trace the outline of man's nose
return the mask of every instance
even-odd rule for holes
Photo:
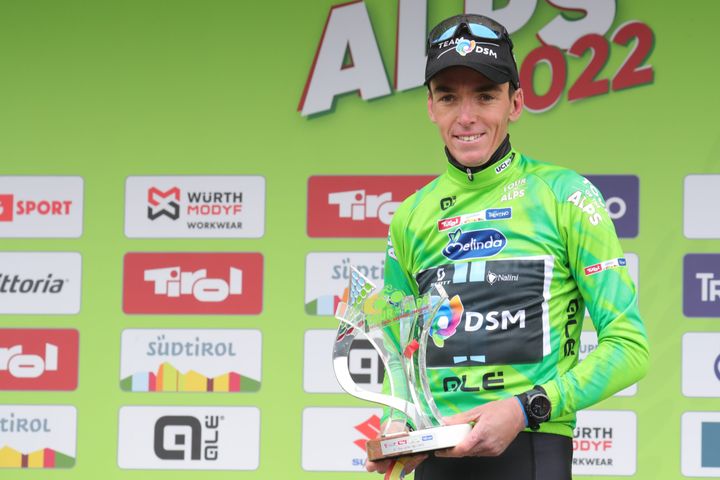
[[[471,124],[475,122],[477,114],[475,106],[473,103],[472,99],[465,99],[459,104],[458,121],[459,123],[465,125]]]

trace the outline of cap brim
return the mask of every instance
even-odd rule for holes
[[[425,84],[428,85],[431,79],[440,72],[445,69],[458,66],[465,67],[472,69],[483,75],[493,82],[498,84],[502,84],[511,81],[510,76],[505,72],[497,69],[491,65],[484,63],[468,61],[466,58],[453,55],[448,55],[447,61],[443,58],[435,61],[431,70],[426,72]]]

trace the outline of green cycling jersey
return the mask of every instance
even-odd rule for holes
[[[540,431],[572,436],[576,411],[588,407],[639,380],[646,372],[648,355],[647,336],[638,310],[636,293],[621,247],[601,194],[587,179],[567,169],[533,160],[512,149],[505,157],[477,174],[465,173],[449,163],[446,172],[405,200],[397,210],[391,222],[385,265],[385,288],[419,296],[440,286],[450,299],[432,331],[427,350],[428,377],[436,404],[445,417],[488,402],[521,393],[537,385],[544,387],[552,403],[551,419],[541,425]],[[586,310],[598,334],[598,348],[578,365],[580,337]]]

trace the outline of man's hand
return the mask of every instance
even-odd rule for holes
[[[415,454],[417,455],[412,455],[400,457],[405,465],[404,470],[407,475],[414,470],[418,465],[429,456],[426,454]],[[366,470],[369,472],[376,472],[382,474],[386,473],[391,467],[393,459],[381,460],[377,462],[373,462],[368,459],[365,465]],[[408,430],[405,422],[394,421],[391,425],[386,433],[394,433]]]
[[[492,456],[499,456],[525,427],[525,416],[518,401],[514,396],[506,399],[491,402],[462,413],[445,418],[445,423],[449,425],[476,422],[470,433],[455,448],[434,452],[439,457]]]

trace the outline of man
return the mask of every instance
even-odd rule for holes
[[[474,423],[471,433],[454,449],[404,459],[407,471],[417,466],[415,480],[462,479],[562,480],[571,478],[573,431],[576,411],[590,406],[639,380],[647,370],[648,350],[646,335],[637,307],[636,292],[602,196],[587,180],[570,170],[535,161],[515,150],[510,144],[507,125],[520,117],[524,97],[506,28],[483,15],[459,15],[441,22],[429,35],[426,74],[428,114],[439,130],[448,160],[446,172],[403,202],[391,222],[385,270],[385,287],[418,296],[442,285],[449,298],[458,297],[454,310],[460,321],[438,340],[429,342],[427,353],[428,373],[434,398],[447,424]],[[586,306],[599,337],[599,346],[582,364],[577,364],[579,343]],[[367,470],[383,473],[391,466],[389,461],[368,462]]]

